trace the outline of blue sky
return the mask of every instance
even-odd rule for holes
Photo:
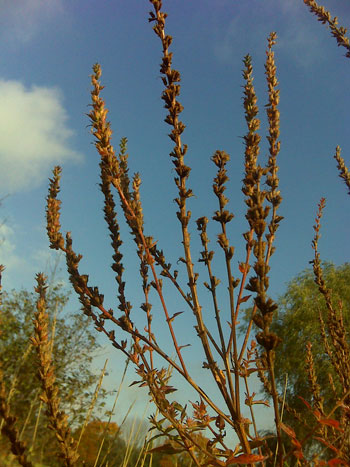
[[[173,265],[181,254],[180,227],[176,217],[174,172],[168,155],[172,148],[161,99],[162,85],[160,77],[161,45],[148,22],[149,2],[137,0],[76,0],[25,0],[21,3],[3,0],[0,4],[0,198],[5,197],[0,208],[0,262],[6,266],[3,281],[4,290],[24,288],[32,291],[35,284],[34,276],[54,263],[57,254],[49,250],[45,226],[45,199],[52,168],[57,164],[63,167],[61,190],[63,232],[72,231],[74,251],[83,254],[80,272],[90,274],[90,285],[98,285],[108,307],[116,308],[116,286],[110,265],[112,252],[102,212],[103,199],[99,189],[99,161],[88,126],[91,66],[97,61],[102,65],[104,92],[117,150],[120,137],[127,136],[130,172],[140,171],[146,233],[154,236]],[[322,224],[321,257],[338,265],[348,261],[350,224],[347,216],[349,200],[345,186],[338,177],[334,156],[336,144],[341,146],[343,158],[349,163],[350,61],[325,26],[318,22],[301,0],[215,0],[169,0],[162,3],[168,15],[167,33],[173,35],[173,65],[182,75],[181,102],[184,106],[182,121],[187,125],[182,139],[189,147],[186,163],[193,168],[188,184],[196,196],[188,201],[192,214],[193,259],[199,258],[200,247],[194,220],[203,215],[211,216],[217,207],[211,187],[215,170],[210,158],[217,148],[230,153],[228,195],[231,199],[230,209],[235,215],[229,230],[231,243],[236,247],[234,265],[243,259],[245,251],[242,235],[247,229],[242,192],[244,149],[242,137],[246,132],[242,100],[242,59],[248,53],[252,56],[261,122],[261,164],[265,162],[267,153],[265,104],[267,100],[264,66],[267,37],[271,31],[277,31],[278,39],[274,48],[279,83],[281,120],[280,187],[283,198],[279,213],[284,216],[276,241],[277,251],[271,260],[270,291],[273,298],[283,293],[287,282],[308,266],[312,256],[313,223],[320,198],[326,197],[326,208]],[[135,322],[139,319],[142,297],[139,285],[137,258],[126,227],[122,222],[128,295],[134,306]],[[202,358],[193,340],[194,333],[190,311],[176,320],[182,343],[194,343],[188,352],[195,374],[200,374]],[[345,26],[350,25],[350,7],[347,0],[324,0],[322,4]],[[169,342],[158,302],[154,296],[154,325],[165,345]],[[186,309],[172,289],[166,289],[171,311],[181,311]],[[208,290],[200,290],[205,319],[212,321]],[[111,375],[118,375],[121,358],[108,351]],[[215,271],[219,278],[224,269],[219,251],[216,256]],[[209,227],[213,249],[218,227],[212,222]],[[61,260],[60,279],[67,285],[68,280]],[[201,267],[195,265],[205,281],[207,277]],[[71,308],[79,308],[78,301],[72,298]],[[133,398],[134,388],[123,397]],[[221,286],[224,309],[225,286]]]

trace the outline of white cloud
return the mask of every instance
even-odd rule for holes
[[[27,191],[40,185],[47,177],[54,164],[60,164],[66,160],[81,161],[83,157],[78,153],[69,147],[69,141],[73,133],[67,124],[67,114],[62,104],[62,96],[58,89],[34,86],[30,89],[25,88],[23,84],[17,81],[8,81],[0,80],[0,164],[1,168],[0,177],[1,194],[14,193],[22,191]]]
[[[59,13],[63,13],[63,5],[62,0],[0,0],[1,10],[0,28],[1,32],[0,36],[2,40],[11,44],[18,43],[25,43],[31,40],[38,31],[41,25],[48,22],[51,18],[55,18]]]

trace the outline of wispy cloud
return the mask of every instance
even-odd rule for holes
[[[53,18],[57,17],[57,15],[63,12],[63,4],[62,0],[1,0],[0,36],[3,42],[14,44],[21,43],[26,43],[34,37],[43,23],[46,23]]]
[[[0,249],[1,253],[2,261],[4,261],[4,257],[6,257],[10,260],[7,263],[6,268],[12,268],[18,266],[20,262],[20,258],[15,254],[14,231],[11,227],[2,222],[0,225]]]
[[[23,275],[27,275],[27,277],[32,277],[32,281],[34,284],[34,275],[30,274],[33,273],[33,265],[19,255],[15,238],[15,230],[10,226],[3,222],[0,226],[0,261],[5,267],[2,279],[2,285],[4,290],[9,290],[13,288],[17,288],[20,284],[23,278]]]
[[[23,254],[23,245],[18,239],[18,231],[24,227],[15,222],[11,222],[0,218],[0,264],[5,265],[5,270],[3,274],[2,283],[4,290],[17,289],[23,287],[32,289],[35,284],[35,276],[38,272],[42,272],[49,277],[50,280],[54,279],[54,284],[61,283],[66,287],[67,281],[61,277],[61,268],[59,268],[54,275],[55,265],[59,266],[59,261],[60,255],[46,247],[34,247],[30,242],[26,244],[26,255]]]
[[[0,115],[0,163],[1,167],[0,178],[1,194],[16,193],[29,190],[38,186],[45,181],[53,165],[59,161],[70,160],[77,162],[82,160],[82,156],[70,147],[70,139],[73,133],[67,125],[68,116],[62,104],[62,96],[58,89],[34,86],[28,90],[20,81],[6,81],[0,80],[0,94],[1,98]]]
[[[262,7],[259,1],[251,0],[249,10],[246,5],[239,8],[226,27],[216,31],[216,36],[213,41],[213,53],[217,60],[224,63],[232,62],[237,53],[237,48],[243,45],[247,51],[260,48],[259,42],[272,31],[276,31],[278,36],[276,48],[280,48],[294,63],[307,69],[323,58],[322,50],[323,38],[314,29],[310,30],[308,19],[309,14],[306,8],[293,0],[265,0]],[[262,23],[261,19],[262,13],[266,17]]]

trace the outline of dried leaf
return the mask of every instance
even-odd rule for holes
[[[338,450],[332,445],[322,438],[317,436],[312,437],[317,440],[338,454]]]
[[[238,464],[243,464],[259,462],[266,460],[267,458],[266,456],[255,454],[241,454],[241,455],[231,458],[227,459],[225,466],[228,466]]]
[[[339,421],[332,419],[320,419],[319,422],[320,423],[324,425],[330,426],[338,430],[339,431],[343,432],[344,431],[341,427],[340,429],[340,425]]]
[[[239,303],[243,303],[247,301],[248,301],[251,296],[252,295],[248,295],[243,297],[239,300]]]
[[[289,427],[288,426],[281,422],[280,425],[281,429],[289,436],[292,438],[296,439],[296,435],[293,429]]]
[[[179,346],[179,350],[183,349],[184,348],[191,346],[191,344],[184,344],[186,345]]]
[[[132,382],[129,386],[130,387],[134,385],[142,383],[142,381],[136,381],[136,380]]]
[[[251,449],[254,449],[260,447],[264,444],[264,439],[262,438],[255,438],[254,440],[248,441]]]
[[[341,407],[348,413],[350,413],[350,409],[349,406],[344,404],[345,403],[341,403],[340,402],[339,407]]]
[[[167,320],[169,323],[173,321],[175,318],[176,317],[184,312],[182,311],[174,313],[172,317],[171,317]]]
[[[268,401],[264,400],[255,400],[257,401],[252,401],[252,405],[258,404],[262,404],[268,407],[270,407],[270,405]],[[249,374],[254,371],[249,371],[248,369]],[[252,369],[252,370],[257,371],[256,369]]]
[[[184,448],[179,447],[179,448],[174,447],[173,445],[169,443],[165,443],[165,444],[151,449],[147,451],[147,453],[162,452],[160,453],[169,454],[175,454],[180,453],[186,451],[186,449]]]
[[[303,449],[302,448],[302,445],[301,444],[296,438],[292,438],[292,440],[291,441],[294,446],[299,450]]]
[[[301,450],[295,450],[294,452],[293,450],[293,455],[298,459],[304,459],[304,456]]]
[[[219,460],[218,460],[213,459],[209,461],[208,460],[206,465],[210,466],[221,467],[225,467],[226,464],[223,462]]]
[[[328,464],[329,466],[342,465],[349,465],[343,460],[338,458],[334,458],[330,460],[329,459]]]
[[[312,408],[310,404],[302,397],[301,396],[297,396],[309,409],[310,410],[312,410]]]

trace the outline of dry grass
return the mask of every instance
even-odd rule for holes
[[[193,193],[189,185],[190,167],[185,163],[187,148],[182,139],[185,126],[180,117],[183,107],[179,101],[181,73],[172,67],[171,36],[166,33],[166,15],[162,10],[162,0],[149,0],[153,7],[149,19],[161,43],[162,59],[160,70],[164,87],[162,98],[167,113],[165,121],[171,128],[169,136],[174,146],[170,155],[176,175],[174,179],[178,192],[176,200],[183,255],[178,261],[185,265],[186,288],[180,285],[177,271],[172,268],[154,237],[146,234],[139,188],[141,181],[139,173],[129,179],[125,137],[121,141],[118,155],[111,143],[112,130],[107,118],[108,111],[101,95],[101,66],[93,65],[90,120],[96,148],[100,156],[100,187],[104,197],[104,214],[114,251],[112,269],[115,273],[118,291],[118,318],[113,310],[103,307],[104,297],[97,287],[88,285],[89,277],[79,271],[80,254],[74,253],[71,233],[61,234],[59,193],[61,172],[60,166],[54,168],[47,199],[47,231],[51,248],[64,252],[71,284],[78,296],[85,314],[92,319],[97,330],[105,334],[116,349],[122,352],[135,366],[139,379],[135,384],[148,387],[151,398],[162,418],[151,417],[153,428],[166,439],[164,445],[148,452],[187,453],[193,465],[222,467],[241,464],[280,465],[311,464],[305,457],[302,444],[312,436],[323,447],[313,459],[314,465],[326,465],[321,453],[333,453],[332,464],[349,465],[350,357],[346,331],[343,324],[341,304],[336,307],[323,278],[318,245],[321,218],[326,200],[320,200],[315,227],[313,268],[316,282],[327,306],[328,316],[326,323],[320,316],[321,332],[325,348],[343,390],[338,394],[331,379],[330,383],[336,393],[336,405],[329,414],[325,413],[312,353],[312,345],[308,344],[305,355],[311,403],[305,402],[314,415],[315,423],[304,440],[298,440],[293,429],[282,422],[283,409],[293,413],[298,422],[305,423],[293,408],[285,405],[283,395],[278,394],[274,370],[274,357],[281,339],[269,329],[277,306],[269,295],[270,259],[275,250],[274,242],[282,217],[277,213],[282,200],[279,188],[277,157],[280,149],[279,91],[273,47],[278,37],[273,31],[267,39],[265,71],[268,91],[266,110],[268,125],[269,158],[264,166],[259,162],[260,140],[257,98],[253,84],[252,58],[248,55],[243,59],[243,104],[246,123],[243,192],[247,209],[245,214],[250,228],[244,234],[246,254],[235,277],[233,264],[234,248],[229,238],[228,225],[234,216],[227,208],[229,201],[225,195],[229,154],[217,149],[211,159],[216,168],[212,189],[219,205],[212,218],[220,228],[217,239],[225,265],[228,292],[227,315],[220,314],[216,289],[220,281],[213,273],[214,251],[210,250],[207,232],[208,218],[204,216],[195,220],[202,244],[201,259],[207,270],[208,280],[204,284],[211,294],[218,339],[205,324],[198,289],[199,276],[194,267],[189,230],[191,215],[188,205]],[[35,335],[32,340],[37,349],[39,372],[48,415],[61,449],[61,458],[66,466],[74,465],[78,460],[76,443],[71,436],[66,415],[59,408],[59,399],[51,358],[51,350],[45,306],[45,277],[38,273],[36,291],[38,295],[37,310],[34,317]],[[219,407],[213,396],[200,387],[190,372],[174,329],[174,321],[180,313],[169,315],[169,305],[162,286],[162,278],[168,279],[196,319],[195,329],[206,359],[204,365],[215,382],[224,405]],[[132,307],[125,290],[122,244],[114,194],[119,197],[122,212],[129,227],[139,257],[146,323],[144,331],[140,331],[132,319]],[[254,416],[254,405],[268,402],[256,399],[249,387],[249,375],[258,373],[265,388],[271,395],[274,411],[276,452],[271,451],[268,438],[261,435]],[[169,396],[177,389],[170,385],[170,373],[155,364],[161,360],[184,379],[197,392],[199,401],[191,403],[192,411]],[[9,437],[13,451],[21,465],[32,465],[26,460],[25,447],[20,442],[6,403],[7,399],[3,386],[0,395],[0,413],[4,420],[3,433]],[[158,296],[171,338],[172,350],[160,348],[152,327],[152,292]],[[303,0],[320,21],[327,23],[338,43],[348,49],[346,56],[350,58],[350,49],[345,27],[337,27],[337,19],[314,1]],[[253,311],[242,346],[238,345],[237,324],[242,306],[251,296],[254,301]],[[340,175],[350,189],[349,173],[337,145],[335,156]],[[283,440],[284,433],[288,435],[293,448],[286,452]],[[238,437],[236,445],[226,434],[228,428],[233,429]],[[259,328],[255,341],[250,337],[253,323]],[[110,325],[115,326],[125,338],[119,339]],[[241,395],[242,385],[246,396],[243,402]],[[206,442],[197,435],[205,432]],[[129,465],[127,456],[123,465]]]

